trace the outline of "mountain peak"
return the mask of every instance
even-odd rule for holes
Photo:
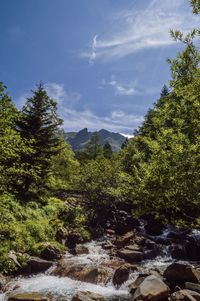
[[[100,137],[103,146],[108,141],[112,148],[115,152],[120,150],[123,143],[126,138],[122,135],[118,133],[111,132],[105,129],[102,129],[98,131],[93,132],[89,132],[87,128],[85,128],[77,132],[69,132],[65,133],[65,138],[72,147],[74,151],[79,151],[84,149],[86,145],[89,141],[94,133],[98,133]]]

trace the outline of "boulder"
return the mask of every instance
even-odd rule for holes
[[[170,283],[176,284],[188,282],[199,283],[200,279],[200,271],[197,270],[188,264],[183,263],[179,262],[175,262],[168,266],[163,275]]]
[[[77,273],[75,279],[80,281],[92,283],[97,284],[105,284],[111,279],[111,275],[107,269],[106,267],[84,267],[82,270]]]
[[[57,249],[57,248],[50,245],[47,245],[42,251],[40,255],[43,259],[52,261],[53,260],[57,260],[61,259],[62,255],[59,249]]]
[[[74,260],[70,261],[67,258],[67,260],[64,258],[57,262],[57,264],[51,273],[51,275],[62,277],[68,277],[74,279],[75,279],[77,273],[79,273],[86,265],[82,263],[78,263],[75,261]]]
[[[157,301],[167,299],[169,295],[169,288],[161,279],[156,277],[156,276],[151,275],[144,279],[135,292],[133,298],[133,300],[140,301],[138,300],[149,301]]]
[[[122,285],[122,284],[128,280],[129,276],[130,270],[137,270],[137,268],[131,265],[125,264],[121,266],[115,271],[113,278],[113,282],[114,286],[118,287]]]
[[[39,293],[13,293],[8,295],[8,301],[49,301],[49,299],[41,294]]]
[[[200,301],[200,294],[194,291],[186,289],[183,289],[175,292],[170,296],[170,300],[172,301],[176,301],[180,300],[185,301]]]
[[[51,267],[53,263],[53,261],[49,261],[36,257],[30,257],[27,262],[27,265],[25,269],[25,272],[32,273],[39,273],[44,271]]]
[[[131,232],[128,232],[122,236],[118,237],[115,242],[115,245],[120,248],[123,247],[130,242],[130,240],[134,238],[135,236],[135,232],[133,231],[129,231]]]
[[[138,262],[142,261],[143,257],[143,253],[139,251],[135,251],[127,249],[122,249],[117,252],[117,256],[118,256],[123,259],[127,261],[132,263],[137,262]]]
[[[85,292],[78,292],[72,299],[72,301],[105,301],[106,299],[101,295],[100,294],[87,291],[83,291]]]

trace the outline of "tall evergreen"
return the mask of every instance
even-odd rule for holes
[[[51,170],[51,157],[59,153],[61,146],[61,140],[59,128],[63,121],[57,115],[57,103],[49,97],[42,84],[39,84],[36,91],[33,91],[33,96],[27,99],[26,103],[22,110],[22,118],[18,124],[18,128],[22,136],[30,142],[33,150],[32,154],[27,153],[27,154],[23,156],[23,160],[28,166],[29,175],[24,178],[23,193],[25,192],[29,193],[30,191],[39,194],[41,193]]]

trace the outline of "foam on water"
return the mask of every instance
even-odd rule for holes
[[[107,297],[120,296],[125,296],[129,294],[126,288],[122,289],[116,290],[112,285],[104,286],[73,280],[67,277],[63,277],[59,278],[59,277],[42,274],[37,275],[27,278],[18,278],[18,280],[13,283],[13,288],[15,285],[19,285],[21,287],[14,292],[38,292],[42,293],[46,295],[51,295],[55,298],[65,297],[70,299],[76,292],[81,291],[88,291],[100,294]],[[4,297],[5,299],[5,294]]]

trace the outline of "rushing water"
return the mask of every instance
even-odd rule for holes
[[[98,285],[80,281],[74,280],[68,277],[51,276],[52,268],[45,273],[34,275],[27,277],[19,277],[13,280],[9,285],[9,291],[4,294],[0,294],[0,301],[5,301],[7,298],[7,294],[15,288],[15,292],[39,292],[52,297],[55,299],[64,300],[71,300],[72,296],[74,296],[76,292],[81,291],[88,291],[100,294],[108,298],[117,300],[125,299],[129,297],[129,290],[128,285],[137,277],[139,272],[135,272],[130,274],[129,280],[120,287],[120,289],[116,289],[113,285],[111,281],[105,285],[98,284]],[[88,254],[83,254],[75,256],[68,253],[65,254],[65,261],[69,262],[69,264],[73,263],[78,264],[92,265],[107,264],[111,261],[110,257],[106,251],[101,247],[102,241],[93,241],[84,245],[88,250]],[[163,255],[153,260],[148,260],[141,264],[143,271],[147,271],[151,268],[161,268],[165,267],[170,263],[171,259],[167,251],[167,247],[163,250]]]

